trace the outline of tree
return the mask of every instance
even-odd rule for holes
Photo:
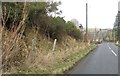
[[[115,40],[120,41],[120,32],[119,34],[120,30],[120,12],[119,10],[114,23],[114,28],[113,28],[115,35]]]

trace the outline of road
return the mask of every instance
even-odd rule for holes
[[[80,61],[81,62],[77,64],[73,69],[68,72],[68,74],[118,74],[118,47],[113,44],[115,43],[106,42],[102,42],[104,43],[99,44],[97,48],[93,51],[85,58]]]

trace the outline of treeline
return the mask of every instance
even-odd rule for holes
[[[120,43],[120,11],[118,11],[114,24],[114,28],[113,29],[115,36],[115,41],[119,41]]]
[[[45,35],[45,36],[50,38],[54,40],[54,39],[58,39],[58,41],[62,40],[63,36],[67,35],[65,34],[69,35],[77,40],[81,39],[82,34],[81,34],[80,30],[77,29],[73,23],[69,21],[67,22],[65,21],[63,17],[56,16],[59,15],[63,12],[62,11],[58,9],[58,6],[62,3],[60,2],[41,2],[25,3],[18,3],[20,2],[12,3],[5,2],[3,3],[2,4],[2,9],[3,15],[2,22],[3,26],[5,26],[7,30],[14,32],[13,37],[22,30],[24,29],[24,32],[21,34],[27,35],[27,32],[25,32],[28,28],[30,29],[34,28],[38,31],[39,35],[40,33]]]

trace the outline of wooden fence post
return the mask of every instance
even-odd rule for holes
[[[32,44],[31,57],[31,63],[33,63],[35,58],[35,50],[36,42],[36,38],[32,39]]]
[[[52,51],[56,50],[55,49],[57,39],[55,39],[54,42]]]

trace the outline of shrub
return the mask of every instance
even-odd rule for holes
[[[73,23],[69,21],[65,24],[65,26],[64,27],[68,35],[69,35],[77,40],[81,39],[82,37],[81,38],[81,33],[79,29],[77,29]]]
[[[65,31],[64,30],[64,26],[65,22],[63,18],[57,17],[56,18],[52,18],[50,21],[50,23],[46,34],[49,35],[50,38],[54,39],[58,39],[59,42],[61,40],[63,35],[64,35]]]

